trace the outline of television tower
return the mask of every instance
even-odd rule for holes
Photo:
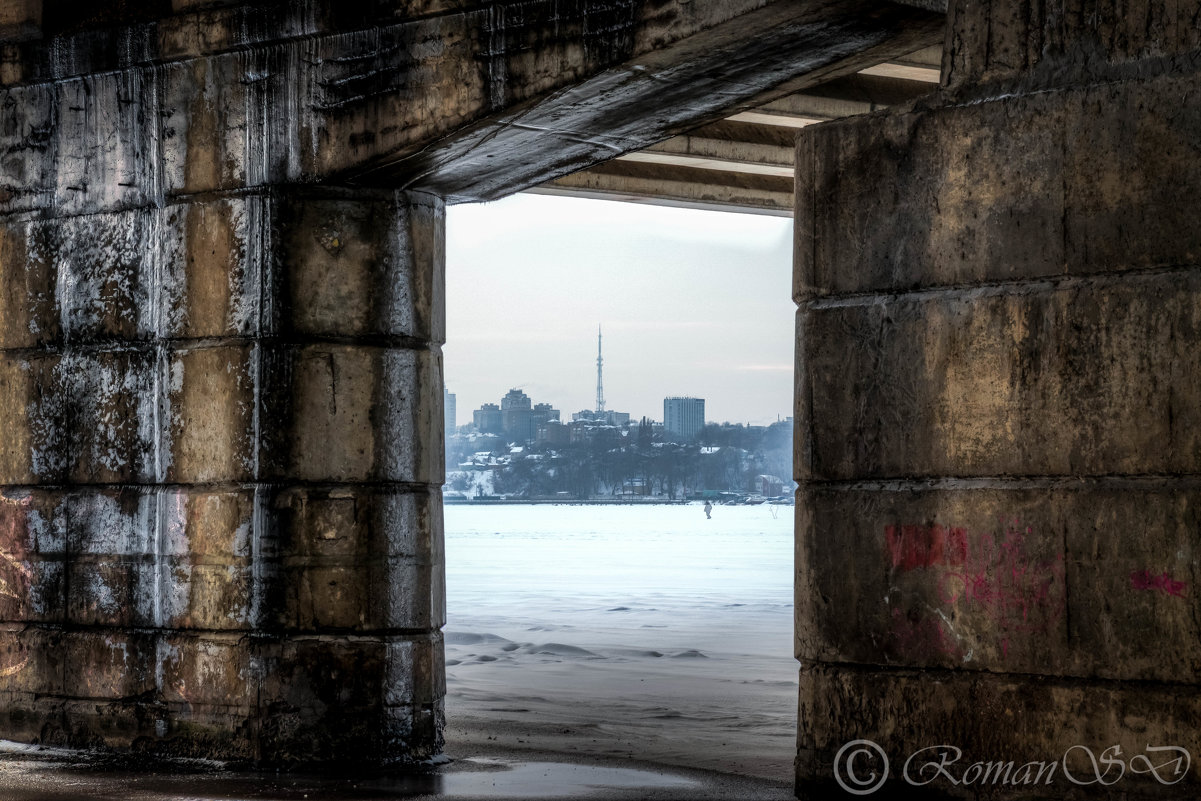
[[[603,361],[601,349],[602,345],[602,337],[600,324],[598,326],[598,346],[597,369],[596,406],[595,412],[599,413],[604,412],[605,403],[603,393],[603,378],[602,369]]]

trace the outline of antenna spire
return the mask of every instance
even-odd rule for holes
[[[605,403],[603,392],[603,368],[602,345],[602,334],[600,325],[598,323],[598,346],[597,369],[596,406],[595,412],[599,413],[604,412]]]

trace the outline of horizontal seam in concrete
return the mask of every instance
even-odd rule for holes
[[[53,201],[47,205],[28,208],[15,209],[5,212],[0,210],[0,223],[21,222],[49,222],[120,214],[141,211],[149,211],[166,208],[169,204],[153,197],[144,202],[138,203],[115,203],[88,212],[72,213],[59,212]]]
[[[310,184],[270,182],[196,192],[165,192],[166,207],[218,201],[232,197],[261,197],[265,199],[296,200],[328,200],[385,203],[394,202],[398,195],[422,195],[433,199],[438,196],[419,190],[403,190],[396,188],[330,183]]]
[[[986,489],[1016,490],[1035,489],[1153,489],[1167,486],[1176,487],[1201,488],[1201,473],[1148,474],[1102,474],[1087,476],[1007,476],[900,478],[882,479],[806,479],[798,480],[801,489],[815,489],[837,491],[893,491],[897,492],[931,490]]]
[[[47,701],[69,703],[132,705],[136,704],[157,707],[167,707],[173,704],[202,707],[207,709],[238,710],[244,711],[248,716],[256,713],[255,703],[247,699],[239,703],[168,701],[155,697],[157,690],[151,689],[146,692],[131,695],[113,696],[86,696],[39,692],[29,692],[35,703]]]
[[[164,346],[184,346],[179,349],[198,350],[250,345],[297,348],[318,345],[359,347],[420,352],[440,350],[442,343],[411,336],[371,334],[344,336],[300,333],[287,335],[253,335],[222,337],[168,337],[141,339],[107,339],[91,338],[85,342],[70,341],[15,348],[0,348],[0,354],[19,356],[33,356],[78,353],[116,353],[121,352],[148,353]]]
[[[332,568],[362,570],[397,567],[432,568],[445,566],[441,560],[417,557],[404,554],[389,555],[381,554],[375,556],[349,557],[314,555],[296,555],[262,556],[255,559],[247,557],[242,560],[247,567],[253,562],[280,567],[288,571]],[[187,556],[157,555],[161,559],[187,559]],[[341,630],[335,627],[321,629],[325,631]],[[75,558],[81,558],[81,554],[74,554]],[[203,566],[193,562],[191,566]],[[98,557],[102,562],[106,557]]]
[[[441,626],[428,628],[400,628],[354,629],[329,627],[317,630],[304,630],[274,627],[216,629],[111,625],[72,623],[51,623],[43,621],[0,621],[0,628],[18,626],[24,631],[35,630],[65,634],[78,633],[150,636],[177,635],[234,640],[257,640],[269,643],[274,641],[359,642],[369,643],[395,639],[403,641],[422,641],[441,639]]]
[[[206,554],[197,555],[193,552],[117,551],[100,552],[70,548],[62,550],[46,550],[27,553],[24,562],[52,563],[69,560],[74,564],[94,565],[115,561],[137,564],[153,564],[158,560],[185,561],[193,567],[247,567],[260,562],[289,568],[369,568],[398,565],[418,567],[437,567],[443,564],[442,560],[409,552],[390,553],[386,551],[329,555],[317,553],[283,553],[276,555],[239,555],[221,556]],[[364,543],[367,538],[353,538]]]
[[[1093,71],[1088,80],[1044,86],[1025,84],[1019,79],[1004,79],[986,84],[976,84],[949,90],[944,87],[918,100],[919,105],[914,108],[899,106],[895,109],[885,108],[862,114],[844,116],[827,121],[822,127],[829,128],[872,124],[865,121],[869,117],[898,116],[934,113],[1045,95],[1093,89],[1129,83],[1146,83],[1163,78],[1178,78],[1181,73],[1193,73],[1200,69],[1195,56],[1187,53],[1165,56],[1155,56],[1117,64],[1093,65]],[[1057,79],[1062,79],[1062,73],[1056,73]],[[990,93],[982,95],[982,89]]]
[[[66,704],[97,704],[129,706],[134,705],[163,709],[182,708],[197,708],[238,713],[257,718],[261,711],[256,702],[248,698],[242,701],[226,702],[212,700],[190,701],[161,698],[161,689],[156,687],[140,694],[116,696],[84,696],[17,690],[0,691],[20,696],[32,696],[34,703],[45,702],[58,702]],[[412,701],[406,704],[382,703],[377,706],[387,710],[426,708],[438,702],[428,701]],[[171,760],[155,757],[155,765],[171,764]],[[187,771],[188,759],[180,758],[179,764]]]
[[[1044,294],[1083,287],[1099,287],[1122,284],[1130,280],[1152,280],[1163,277],[1192,273],[1201,273],[1201,264],[1166,265],[1082,274],[1064,274],[1036,278],[1001,281],[984,281],[972,284],[952,284],[906,290],[877,289],[797,299],[796,304],[802,311],[835,308],[867,306],[882,303],[913,303],[944,299],[961,300],[976,300],[983,297]]]
[[[392,23],[345,30],[321,30],[264,39],[245,40],[222,47],[174,56],[158,56],[115,64],[99,70],[82,72],[65,72],[38,80],[17,82],[0,85],[0,90],[14,88],[45,87],[68,83],[92,77],[125,73],[138,70],[152,71],[167,67],[242,53],[251,54],[266,54],[275,48],[309,42],[357,36],[400,28],[434,19],[457,16],[464,12],[456,11],[448,13],[433,13]],[[45,38],[38,43],[48,50],[71,52],[75,49],[74,39],[79,39],[84,48],[93,43],[87,40],[92,31],[82,33]],[[158,38],[161,19],[136,26],[150,38]],[[167,18],[174,19],[191,15],[173,14]],[[0,45],[13,44],[0,41]]]
[[[138,202],[117,202],[90,210],[73,213],[62,211],[53,201],[44,206],[16,209],[6,212],[0,211],[0,222],[51,222],[163,210],[197,204],[217,202],[224,200],[250,198],[269,198],[274,194],[271,189],[280,185],[263,183],[228,189],[183,195],[146,193],[145,200]]]
[[[196,192],[165,192],[158,195],[147,194],[143,202],[117,203],[97,209],[72,213],[61,211],[54,202],[38,207],[0,211],[0,223],[47,223],[159,210],[167,210],[230,200],[255,199],[277,201],[337,201],[383,203],[395,202],[398,195],[419,195],[435,200],[441,200],[440,196],[418,189],[383,188],[359,185],[320,184],[316,185],[267,182]]]
[[[943,109],[956,109],[1020,98],[1090,89],[1125,83],[1145,83],[1166,77],[1171,79],[1201,70],[1195,53],[1184,53],[1143,57],[1116,63],[1108,62],[1090,64],[1088,70],[1074,73],[1086,76],[1084,80],[1077,81],[1065,80],[1064,70],[1055,71],[1054,79],[1059,82],[1052,85],[1039,85],[1032,83],[1030,78],[1023,79],[1011,77],[982,84],[975,83],[944,91],[945,104],[919,108],[918,112],[936,112]],[[982,90],[991,92],[983,95]]]
[[[1112,678],[1069,674],[1050,674],[1009,671],[995,671],[967,666],[953,668],[931,667],[896,666],[854,662],[833,662],[799,659],[802,671],[823,668],[833,668],[862,674],[883,673],[926,681],[947,680],[968,674],[974,678],[991,678],[1004,679],[1011,676],[1015,681],[1028,681],[1032,680],[1069,685],[1087,684],[1094,686],[1108,686],[1118,690],[1134,687],[1156,688],[1175,692],[1181,687],[1197,687],[1196,682],[1149,679]]]
[[[85,490],[109,490],[118,489],[163,491],[186,490],[227,491],[239,490],[252,491],[261,490],[322,489],[334,491],[355,488],[398,491],[404,493],[419,494],[442,489],[444,482],[425,482],[369,480],[322,481],[312,480],[289,479],[285,480],[229,481],[199,482],[195,483],[146,481],[140,482],[83,483],[79,482],[34,484],[20,483],[5,483],[2,491],[7,494],[38,491],[45,492],[56,491],[80,495]]]

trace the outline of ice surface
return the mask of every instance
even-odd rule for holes
[[[446,506],[448,746],[487,740],[552,750],[631,756],[685,766],[713,768],[781,779],[789,777],[794,756],[797,663],[792,659],[792,508],[768,506],[718,506],[707,521],[700,505],[459,505]]]

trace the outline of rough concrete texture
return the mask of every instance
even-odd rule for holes
[[[809,659],[870,665],[979,670],[1121,680],[1189,683],[1201,670],[1201,611],[1194,588],[1198,577],[1197,486],[1127,479],[1080,482],[943,482],[944,487],[812,488],[798,516],[798,538],[810,544],[798,550],[798,594],[806,598],[806,613],[798,618],[798,649]],[[846,580],[847,554],[854,553],[854,581]]]
[[[906,759],[919,748],[948,744],[962,749],[962,755],[950,754],[942,775],[933,771],[919,772],[923,761],[944,765],[938,752],[926,752],[909,764],[908,775],[921,785],[892,781],[867,797],[897,801],[961,797],[992,799],[1061,799],[1112,798],[1183,801],[1196,796],[1191,779],[1173,786],[1165,786],[1150,775],[1107,769],[1074,745],[1088,745],[1097,758],[1108,747],[1119,746],[1123,762],[1147,753],[1147,744],[1177,744],[1192,751],[1201,710],[1196,693],[1174,684],[1063,681],[1052,676],[1012,674],[973,671],[893,670],[885,672],[853,665],[817,664],[801,670],[798,772],[809,778],[797,785],[801,801],[847,797],[832,778],[834,753],[847,741],[861,736],[879,744],[890,757],[890,775],[904,774]],[[1150,753],[1156,764],[1163,764],[1165,756]],[[1095,779],[1100,775],[1113,784],[1104,787]],[[946,774],[963,783],[957,787],[945,778]],[[867,775],[867,761],[860,768]]]
[[[1201,374],[1201,355],[1195,345],[1201,328],[1201,275],[1189,269],[1091,280],[893,295],[883,304],[877,295],[811,302],[798,318],[804,340],[815,349],[806,366],[808,389],[800,419],[812,421],[810,447],[798,469],[810,477],[830,480],[940,476],[1088,476],[1193,473],[1201,462],[1201,437],[1196,426],[1201,388],[1189,378]]]
[[[795,296],[798,302],[797,449],[797,654],[802,664],[797,792],[816,799],[836,786],[836,756],[845,743],[862,737],[882,745],[893,765],[880,797],[916,792],[902,775],[904,760],[919,749],[948,744],[964,750],[958,773],[976,760],[1067,761],[1079,769],[1086,754],[1119,745],[1127,765],[1149,745],[1195,748],[1201,723],[1196,704],[1201,612],[1196,548],[1201,354],[1201,246],[1190,210],[1201,178],[1196,152],[1201,81],[1191,34],[1149,5],[1143,14],[1087,4],[1041,4],[952,2],[947,89],[918,105],[806,129],[798,141]],[[1197,756],[1173,787],[1132,771],[1116,785],[938,781],[921,788],[933,797],[1090,797],[1120,792],[1147,798],[1192,798],[1201,782]]]
[[[1003,0],[984,0],[971,3],[951,3],[949,7],[949,47],[945,50],[946,83],[953,89],[968,92],[1005,83],[1054,86],[1091,82],[1099,72],[1144,70],[1149,62],[1193,52],[1201,45],[1201,35],[1194,3],[1134,3],[1119,8],[1096,0],[1057,0],[1036,4],[1018,4]]]
[[[427,758],[441,745],[443,587],[439,484],[442,480],[443,205],[445,198],[496,197],[642,146],[746,104],[932,44],[943,15],[915,4],[851,0],[600,0],[479,3],[445,0],[386,3],[176,1],[98,3],[0,2],[0,440],[0,735],[26,740],[272,762],[381,762]]]
[[[427,196],[368,194],[357,198],[280,191],[76,217],[2,222],[6,288],[0,327],[0,400],[10,432],[0,455],[0,619],[0,688],[5,736],[75,746],[96,745],[269,762],[317,759],[376,763],[429,756],[440,748],[443,620],[440,417],[442,312],[441,203]]]
[[[1201,236],[1191,222],[1188,202],[1201,188],[1195,167],[1195,132],[1201,125],[1201,108],[1189,98],[1196,82],[1190,76],[1170,74],[942,107],[937,113],[904,110],[875,117],[872,124],[850,119],[831,123],[802,137],[799,158],[798,217],[814,222],[798,229],[796,298],[1056,278],[1191,264],[1201,257]],[[890,187],[888,194],[872,190],[882,182]],[[814,208],[839,210],[815,215]]]
[[[0,182],[0,211],[48,208],[78,214],[146,204],[167,197],[299,181],[343,181],[371,172],[371,182],[466,198],[499,197],[662,139],[785,86],[803,74],[829,78],[935,43],[944,15],[908,5],[870,0],[750,0],[476,3],[423,0],[401,3],[273,2],[188,5],[171,15],[162,3],[132,3],[47,22],[44,37],[0,44],[0,85],[6,85],[0,140],[7,168]]]
[[[514,183],[536,184],[656,142],[755,105],[935,43],[943,33],[943,15],[891,3],[773,2],[689,37],[634,56],[541,102],[524,102],[508,118],[472,127],[462,135],[426,150],[384,158],[363,178],[374,182],[398,174],[414,174],[414,185],[456,199],[492,199],[508,192]],[[757,199],[735,176],[728,193],[742,201]],[[658,176],[670,185],[678,177],[668,172]],[[617,178],[610,165],[603,174]],[[544,158],[530,160],[531,150]]]

